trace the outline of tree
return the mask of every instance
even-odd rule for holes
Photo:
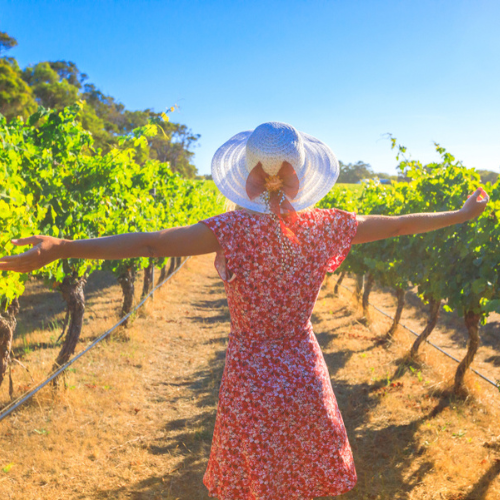
[[[0,113],[5,116],[8,120],[17,116],[22,116],[26,117],[36,110],[36,105],[31,90],[27,84],[23,81],[20,69],[15,59],[8,57],[0,57]],[[17,41],[5,32],[0,32],[0,54],[9,50],[17,45]]]
[[[356,183],[361,180],[365,178],[372,178],[374,174],[371,166],[361,161],[359,161],[355,164],[350,163],[345,165],[342,161],[339,162],[340,170],[339,177],[337,181],[339,183]]]
[[[480,169],[476,169],[479,174],[481,178],[481,183],[485,184],[489,181],[492,185],[493,184],[498,180],[500,174],[496,172],[487,170]]]
[[[59,75],[51,66],[50,62],[42,62],[35,65],[29,66],[23,71],[23,78],[32,89],[38,103],[47,108],[61,110],[67,106],[71,105],[79,100],[79,96],[78,87],[70,83],[65,79],[61,79]]]
[[[17,116],[27,117],[36,110],[37,106],[31,89],[22,78],[21,72],[15,60],[10,60],[6,58],[0,58],[0,113],[9,120]]]
[[[159,125],[158,134],[148,139],[148,147],[137,149],[135,161],[142,165],[149,160],[157,160],[161,163],[169,163],[172,170],[187,178],[195,178],[198,169],[190,162],[194,154],[191,150],[200,136],[192,132],[186,125],[170,122],[165,112],[156,112],[150,109],[131,111],[112,97],[101,92],[94,84],[87,82],[88,78],[87,74],[81,72],[73,61],[47,61],[28,66],[21,72],[14,58],[0,58],[0,111],[8,120],[19,115],[28,117],[35,111],[37,103],[46,108],[61,110],[80,101],[84,103],[78,118],[84,129],[92,133],[94,152],[100,149],[103,155],[116,147],[120,136],[132,134],[132,131],[151,122]],[[16,40],[5,33],[0,33],[0,53],[18,44]]]
[[[374,177],[378,177],[380,179],[385,179],[397,182],[398,180],[398,176],[396,175],[391,175],[384,172],[379,172],[374,174]]]
[[[5,32],[0,32],[0,54],[9,50],[14,47],[18,44],[16,39],[12,37],[11,37]]]

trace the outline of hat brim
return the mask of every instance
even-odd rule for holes
[[[220,147],[216,152],[212,160],[211,170],[214,182],[225,197],[243,207],[258,212],[266,213],[267,209],[261,196],[250,201],[246,193],[246,182],[249,174],[246,163],[246,142],[253,131],[245,131],[235,135]],[[339,173],[339,164],[337,158],[328,146],[314,137],[299,131],[302,137],[305,151],[305,163],[297,173],[299,180],[299,190],[295,198],[289,200],[296,211],[302,210],[315,204],[328,193],[338,179]]]

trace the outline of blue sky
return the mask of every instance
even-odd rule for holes
[[[396,159],[384,134],[390,133],[406,146],[413,157],[427,163],[438,158],[432,142],[440,143],[466,165],[500,172],[500,3],[496,0],[420,0],[322,1],[316,0],[186,1],[86,1],[0,0],[0,29],[18,39],[19,46],[10,51],[22,67],[44,60],[70,60],[90,76],[88,80],[132,109],[154,108],[157,112],[177,103],[179,107],[171,119],[185,124],[201,136],[194,160],[200,174],[210,173],[210,161],[217,147],[239,131],[252,129],[266,121],[283,121],[326,142],[342,162],[369,162],[375,171],[395,173]]]

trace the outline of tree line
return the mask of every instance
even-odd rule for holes
[[[400,172],[396,175],[392,175],[382,172],[375,173],[370,164],[360,161],[356,163],[345,163],[339,161],[340,172],[337,182],[340,183],[357,183],[365,179],[386,179],[395,182],[409,182],[411,179],[405,176],[403,172]],[[499,176],[499,174],[490,170],[477,169],[477,171],[483,184],[488,182],[495,183]],[[425,170],[429,170],[433,167],[421,166]]]

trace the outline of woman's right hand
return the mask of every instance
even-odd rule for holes
[[[485,209],[487,204],[489,200],[489,196],[482,187],[479,187],[474,193],[470,195],[466,201],[463,206],[459,211],[463,216],[465,221],[478,217]]]
[[[40,268],[62,257],[61,249],[63,240],[54,237],[43,235],[37,235],[10,241],[14,244],[19,246],[28,245],[33,245],[33,248],[17,255],[5,256],[0,259],[0,270],[11,271],[22,273],[26,273]]]

